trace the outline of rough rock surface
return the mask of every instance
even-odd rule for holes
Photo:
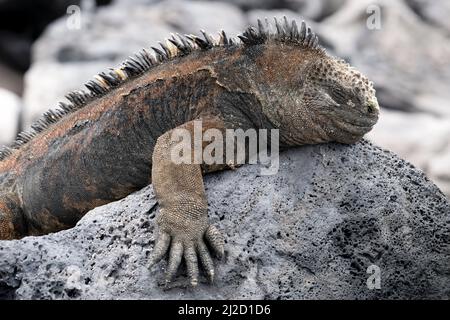
[[[450,298],[450,204],[440,190],[419,171],[393,154],[364,141],[352,146],[333,144],[302,147],[283,152],[280,157],[280,169],[277,175],[260,176],[258,166],[245,166],[236,170],[209,175],[206,179],[211,221],[223,231],[227,239],[225,260],[218,267],[216,284],[211,286],[202,282],[196,290],[177,287],[165,292],[158,283],[163,276],[165,261],[150,271],[145,267],[154,244],[154,219],[158,209],[151,186],[122,200],[90,211],[73,229],[41,237],[30,237],[20,240],[0,243],[0,297],[22,299],[71,299],[194,299],[213,298],[238,299],[245,298],[286,299],[347,298],[351,299],[398,298]],[[381,289],[370,290],[367,286],[367,268],[373,264],[380,268]],[[178,280],[183,279],[184,270],[180,270]]]

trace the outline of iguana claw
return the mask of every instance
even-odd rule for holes
[[[166,231],[159,231],[158,238],[153,251],[149,264],[151,267],[161,260],[168,250],[169,254],[168,266],[166,271],[165,280],[166,286],[171,283],[181,263],[183,256],[186,263],[190,286],[195,287],[199,284],[199,271],[198,260],[200,260],[209,280],[212,284],[215,275],[214,264],[208,248],[205,243],[203,237],[193,240],[175,235],[171,236]],[[224,254],[224,240],[217,228],[213,226],[209,226],[203,236],[218,257],[222,258]]]

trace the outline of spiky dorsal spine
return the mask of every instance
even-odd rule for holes
[[[305,21],[301,21],[300,29],[295,20],[290,21],[285,17],[283,17],[283,22],[279,22],[277,18],[274,18],[275,26],[275,30],[273,30],[273,26],[265,18],[265,23],[258,19],[257,22],[258,28],[250,27],[242,33],[244,34],[238,36],[244,44],[249,45],[263,44],[264,43],[271,39],[277,41],[294,43],[306,48],[319,50],[320,49],[318,36],[312,31],[310,27],[307,27]]]
[[[163,43],[159,42],[160,48],[152,47],[153,52],[143,50],[125,60],[120,67],[111,69],[107,72],[103,72],[94,77],[95,78],[84,85],[89,91],[74,91],[67,94],[66,98],[70,103],[59,102],[57,109],[47,111],[43,116],[32,125],[30,130],[19,134],[12,145],[0,148],[0,161],[10,156],[14,151],[30,141],[37,135],[45,130],[51,125],[57,122],[66,115],[84,107],[95,98],[106,94],[129,79],[140,75],[160,64],[174,58],[188,55],[192,52],[198,50],[209,50],[215,47],[240,46],[239,40],[228,37],[224,31],[220,32],[217,38],[201,30],[202,37],[194,35],[173,35]],[[306,48],[320,50],[318,38],[306,24],[302,21],[299,29],[295,20],[289,21],[285,16],[282,23],[274,17],[274,26],[265,19],[264,23],[258,19],[257,28],[249,27],[238,37],[244,45],[254,45],[263,44],[270,40],[292,43]]]

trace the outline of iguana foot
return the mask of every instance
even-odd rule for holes
[[[178,232],[172,228],[166,228],[162,227],[158,232],[158,236],[153,253],[150,259],[150,268],[162,259],[165,254],[169,251],[169,259],[165,279],[166,287],[170,284],[179,267],[183,257],[185,259],[190,285],[194,287],[198,285],[199,279],[199,271],[198,260],[200,259],[210,282],[213,282],[215,273],[213,261],[209,250],[205,242],[209,244],[214,253],[221,259],[224,254],[224,241],[222,236],[216,227],[209,225],[206,230],[190,236],[185,230]]]

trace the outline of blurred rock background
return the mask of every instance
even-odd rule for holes
[[[79,87],[100,71],[119,64],[130,54],[143,48],[154,45],[172,32],[197,33],[200,28],[214,33],[222,28],[234,36],[258,18],[286,15],[290,18],[305,19],[319,35],[322,43],[331,53],[343,57],[374,81],[382,110],[380,121],[368,137],[377,144],[393,151],[422,169],[450,197],[450,55],[450,1],[416,0],[233,0],[226,1],[152,0],[0,0],[0,144],[11,142],[17,131],[25,128],[42,113],[64,99],[64,94]],[[73,28],[78,12],[72,5],[80,6],[80,28]]]

